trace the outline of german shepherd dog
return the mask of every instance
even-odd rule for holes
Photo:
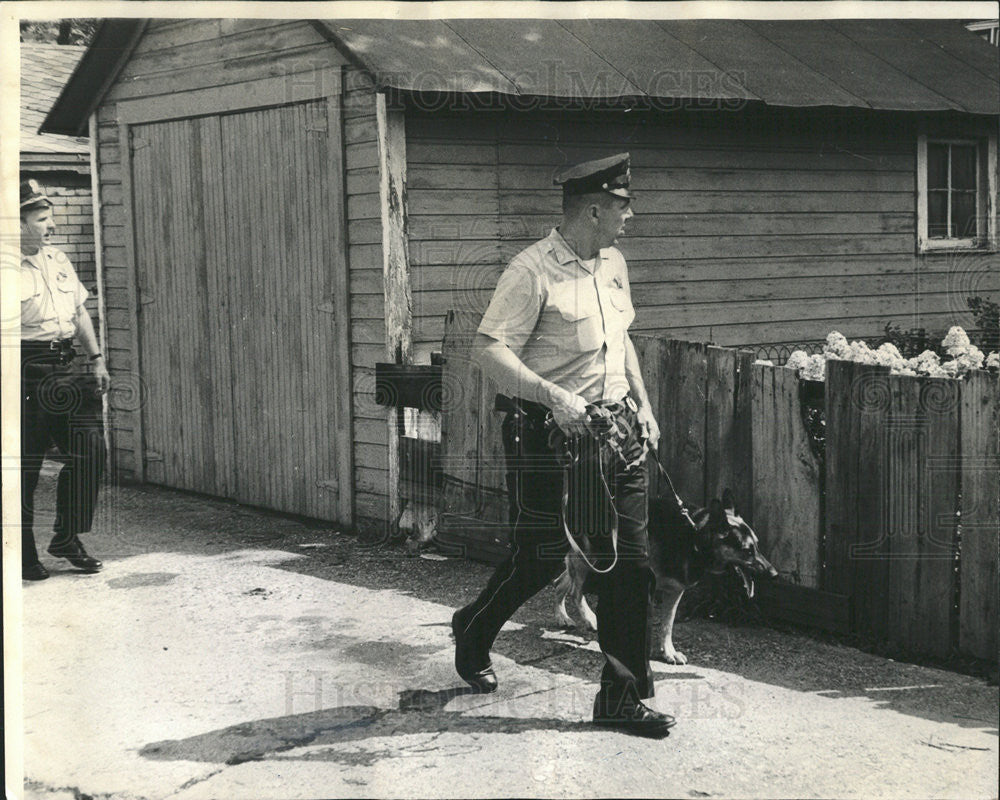
[[[649,543],[649,564],[655,575],[657,593],[663,601],[657,604],[660,613],[650,612],[655,616],[650,658],[672,664],[687,664],[686,656],[675,649],[672,639],[674,618],[683,593],[709,573],[718,574],[734,568],[739,572],[748,595],[752,596],[752,577],[748,578],[744,570],[774,578],[779,573],[759,551],[756,534],[736,511],[731,490],[725,489],[721,500],[713,499],[707,508],[694,509],[689,515],[683,513],[672,493],[650,499],[648,531]],[[565,558],[566,569],[555,583],[559,599],[555,614],[560,624],[567,627],[575,627],[566,609],[567,600],[576,608],[588,629],[597,631],[596,617],[584,597],[584,585],[590,570],[585,560],[572,549]]]

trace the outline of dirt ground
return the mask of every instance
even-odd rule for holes
[[[657,706],[680,720],[668,740],[652,741],[595,729],[588,721],[602,658],[592,636],[556,627],[551,589],[527,603],[500,635],[493,654],[501,688],[495,695],[471,695],[453,672],[449,615],[481,589],[491,569],[462,559],[409,558],[401,544],[366,544],[330,528],[224,502],[153,488],[115,487],[107,489],[88,549],[106,562],[100,575],[80,575],[46,555],[52,578],[23,586],[24,619],[25,793],[30,798],[199,798],[603,796],[652,797],[995,797],[998,774],[998,690],[978,677],[890,660],[803,634],[698,619],[678,624],[674,641],[690,658],[686,666],[656,665]],[[41,491],[52,493],[51,473]]]

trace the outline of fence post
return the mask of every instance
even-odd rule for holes
[[[697,505],[707,503],[704,471],[706,408],[707,360],[705,344],[668,339],[659,341],[660,365],[659,419],[663,435],[659,450],[660,456],[681,498],[688,504]]]
[[[752,417],[753,421],[752,454],[754,480],[753,505],[755,512],[754,527],[772,564],[791,582],[815,588],[819,585],[822,522],[820,518],[820,466],[812,451],[808,433],[803,422],[798,378],[793,370],[765,365],[753,365]]]
[[[958,381],[893,375],[890,379],[892,401],[887,431],[886,525],[889,541],[888,639],[891,645],[912,653],[946,656],[952,648],[953,626],[955,531],[959,486],[959,424]]]
[[[1000,523],[1000,397],[1000,376],[977,370],[964,379],[961,394],[961,465],[962,501],[960,574],[959,647],[963,653],[995,662],[998,656],[998,527]]]

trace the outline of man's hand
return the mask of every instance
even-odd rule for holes
[[[551,406],[553,417],[557,425],[567,434],[577,434],[584,433],[586,429],[584,424],[587,418],[587,402],[580,396],[561,389],[553,393],[551,400]]]
[[[648,440],[650,447],[654,449],[657,445],[660,437],[660,430],[654,415],[651,409],[647,404],[639,407],[637,414],[637,422],[639,423],[643,437]]]
[[[102,395],[108,392],[111,383],[110,376],[105,364],[103,357],[99,357],[94,363],[94,374],[97,384],[97,393]]]

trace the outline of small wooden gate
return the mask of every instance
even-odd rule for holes
[[[344,360],[346,321],[336,319],[335,287],[346,285],[346,266],[337,239],[343,236],[343,173],[328,171],[341,147],[339,110],[327,98],[283,106],[132,125],[129,130],[140,365],[144,382],[143,451],[147,481],[204,492],[288,512],[349,523],[351,515],[349,397]]]

